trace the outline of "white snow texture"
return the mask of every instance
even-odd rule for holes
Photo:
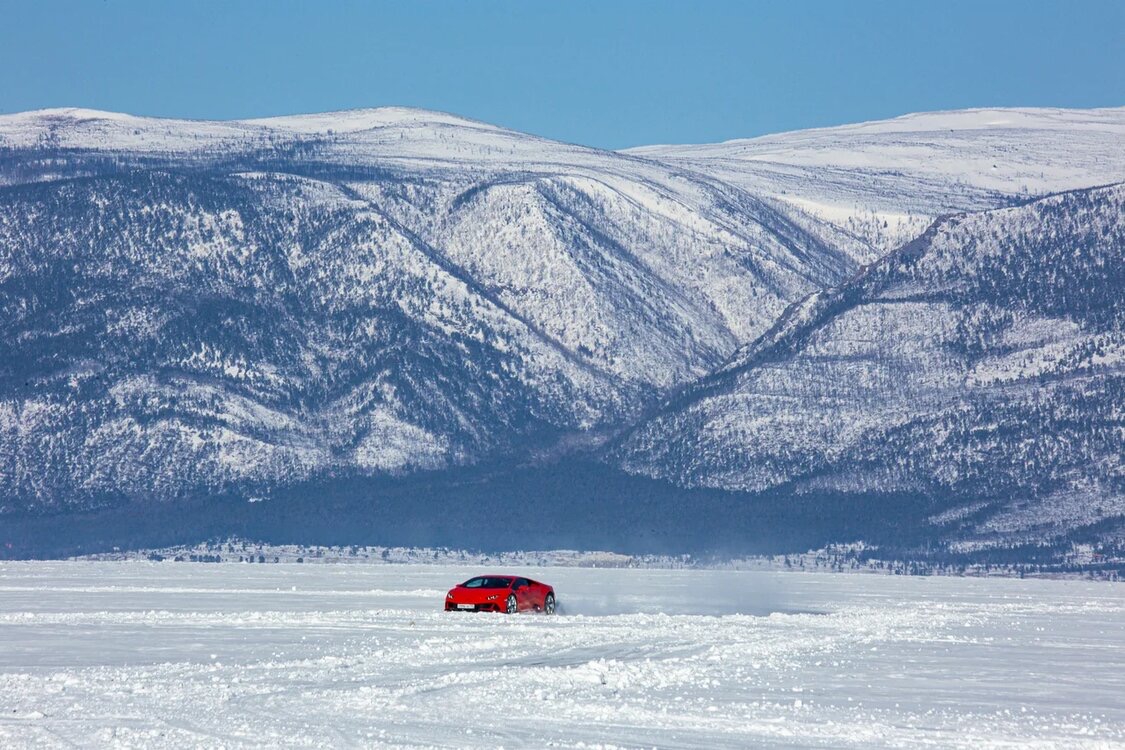
[[[559,616],[442,613],[444,590],[480,570],[437,566],[58,562],[4,564],[0,569],[0,747],[183,747],[710,748],[785,747],[1108,748],[1125,744],[1125,590],[1118,586],[1074,581],[932,578],[799,573],[536,568],[526,574],[555,585],[565,612]]]

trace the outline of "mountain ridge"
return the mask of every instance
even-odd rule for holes
[[[754,492],[784,488],[810,493],[868,487],[925,493],[939,503],[934,512],[954,513],[959,503],[974,524],[954,526],[981,544],[997,544],[1027,535],[1036,522],[1055,518],[1042,532],[1060,534],[1107,520],[1120,534],[1125,524],[1125,472],[1121,452],[1125,347],[1125,312],[1120,299],[1120,262],[1125,254],[1125,183],[1061,193],[1017,207],[949,217],[933,225],[924,235],[830,291],[816,293],[790,307],[774,327],[707,378],[688,386],[611,448],[626,469],[684,484]]]
[[[1041,163],[1040,186],[1060,185],[1125,139],[1117,133],[1024,142],[1025,129],[1007,127],[979,141],[979,127],[932,139],[928,149],[948,155],[923,168],[886,169],[902,153],[901,133],[887,142],[859,141],[840,129],[775,137],[796,154],[805,138],[812,149],[791,163],[624,153],[561,143],[450,115],[406,108],[378,108],[247,121],[177,121],[68,110],[0,116],[0,388],[0,519],[101,512],[222,497],[234,503],[331,486],[355,493],[393,479],[409,516],[410,481],[438,473],[451,499],[487,485],[512,503],[542,480],[547,497],[566,503],[565,465],[602,476],[668,407],[743,376],[738,363],[783,334],[811,330],[801,313],[826,315],[862,293],[855,279],[928,243],[951,221],[977,228],[959,240],[966,249],[988,241],[999,210],[1028,211],[1020,232],[1058,238],[1059,247],[1037,240],[1045,271],[1062,284],[1070,271],[1056,251],[1074,238],[1073,221],[1025,208],[1052,199],[1028,194],[1015,180]],[[1093,341],[1075,291],[1052,324],[990,302],[962,326],[983,336],[976,357],[996,343],[989,336],[1025,334],[1043,352],[1081,338],[1093,352],[1115,352],[1116,328]],[[926,486],[885,476],[865,488],[861,472],[847,480],[773,484],[777,503],[799,506],[786,523],[812,523],[811,491],[854,503],[923,502],[901,510],[900,529],[925,505]],[[672,458],[651,483],[628,476],[603,476],[622,498],[597,498],[624,515],[623,497],[662,497],[652,512],[683,519],[676,497],[728,512],[759,489],[733,481],[693,495]],[[987,182],[959,181],[954,166],[1001,149],[1008,155]],[[1084,190],[1103,229],[1120,206],[1114,189]],[[1069,390],[1058,404],[1087,417],[1113,401]],[[761,497],[737,512],[747,525],[776,512]],[[825,163],[823,154],[855,146],[865,162],[850,165]],[[1125,172],[1125,158],[1115,153],[1087,177]],[[352,512],[379,502],[375,496],[339,500]],[[1100,257],[1096,244],[1076,246],[1079,260]],[[1011,291],[1002,276],[991,277],[998,301]],[[935,377],[954,359],[935,349]],[[932,509],[935,515],[963,507],[945,498]],[[596,514],[593,495],[570,499]],[[873,331],[908,323],[883,316]],[[457,477],[475,466],[485,472],[471,482]],[[505,490],[505,466],[521,472]],[[883,453],[904,443],[889,432]],[[838,518],[848,534],[861,519]],[[1063,112],[1057,125],[1089,115]],[[675,434],[660,447],[678,451]],[[958,522],[967,539],[980,531]]]

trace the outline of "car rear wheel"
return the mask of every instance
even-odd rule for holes
[[[510,594],[506,602],[506,610],[505,610],[507,614],[513,614],[517,613],[518,609],[518,603],[515,594]]]
[[[556,600],[553,593],[548,593],[544,601],[544,612],[548,615],[553,615],[556,611]]]

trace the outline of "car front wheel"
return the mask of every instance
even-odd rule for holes
[[[553,615],[556,611],[556,600],[553,593],[548,593],[544,602],[544,612],[548,615]]]
[[[518,609],[518,605],[516,596],[514,594],[510,594],[506,602],[506,614],[513,614],[517,613]]]

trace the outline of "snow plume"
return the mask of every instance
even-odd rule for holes
[[[554,584],[559,595],[561,613],[566,615],[599,616],[630,614],[702,615],[707,616],[738,615],[768,616],[774,613],[795,613],[803,610],[787,597],[783,578],[771,575],[750,577],[735,571],[666,571],[661,575],[658,586],[638,587],[635,572],[626,569],[601,571],[596,577],[580,575],[571,580],[566,576]]]

